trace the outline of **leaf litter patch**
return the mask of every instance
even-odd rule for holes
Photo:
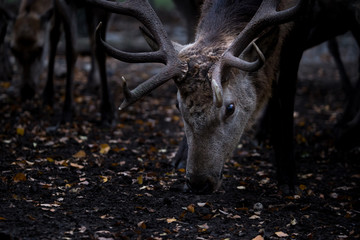
[[[324,94],[320,95],[311,91],[312,82],[304,80],[299,83],[302,90],[297,99],[295,118],[295,130],[296,156],[298,168],[299,192],[293,196],[282,196],[276,184],[271,145],[267,141],[260,147],[253,144],[252,133],[248,134],[241,140],[233,158],[225,163],[223,184],[219,191],[210,195],[197,195],[183,192],[185,169],[173,169],[171,161],[183,136],[181,118],[175,106],[176,89],[170,84],[164,86],[131,107],[125,112],[118,112],[115,126],[108,128],[99,127],[99,99],[96,95],[83,96],[87,74],[77,74],[75,88],[75,117],[73,122],[56,127],[61,107],[61,93],[56,93],[54,110],[43,108],[40,100],[36,98],[21,105],[16,97],[8,95],[4,84],[0,85],[1,102],[0,135],[0,235],[8,238],[103,239],[323,239],[360,239],[360,205],[359,196],[360,168],[360,152],[358,148],[343,154],[335,148],[332,131],[343,99],[330,96],[341,96],[342,92],[330,84],[319,85]],[[116,66],[134,79],[141,79],[144,72],[149,71],[149,66],[137,65],[128,70],[125,65],[110,59],[110,66]],[[115,107],[120,104],[119,82],[111,78]],[[58,78],[55,82],[59,89],[64,88],[64,81]]]

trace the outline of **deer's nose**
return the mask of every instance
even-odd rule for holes
[[[221,182],[220,178],[209,175],[201,175],[189,174],[186,179],[186,183],[189,189],[193,192],[199,194],[208,194],[213,192],[217,189]]]

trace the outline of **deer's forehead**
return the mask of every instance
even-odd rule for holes
[[[209,79],[209,72],[215,61],[215,59],[213,59],[208,55],[200,54],[198,53],[194,54],[184,55],[181,57],[187,62],[188,66],[188,71],[185,77],[179,82],[178,87],[181,95],[182,101],[185,106],[192,111],[197,112],[202,112],[206,108],[212,103],[212,93],[211,82]]]
[[[188,63],[188,71],[184,79],[182,79],[177,85],[181,94],[182,102],[188,110],[190,114],[198,114],[207,112],[207,110],[212,108],[213,104],[213,93],[211,85],[211,73],[213,65],[220,59],[220,57],[226,48],[226,44],[207,44],[201,40],[200,40],[180,52],[179,57],[182,61]]]

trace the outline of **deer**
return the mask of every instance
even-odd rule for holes
[[[354,6],[349,15],[342,15],[334,6],[331,1],[317,1],[314,5],[314,12],[311,23],[311,29],[308,34],[306,49],[310,49],[327,40],[327,46],[330,53],[334,60],[340,76],[341,86],[346,97],[344,111],[342,115],[335,126],[336,132],[336,145],[338,149],[347,150],[357,145],[360,141],[353,141],[359,132],[360,126],[360,115],[357,115],[360,109],[359,105],[360,101],[359,95],[360,89],[360,77],[355,85],[351,82],[349,77],[346,72],[346,69],[340,55],[338,43],[336,39],[336,35],[341,35],[349,31],[353,36],[356,41],[358,46],[360,46],[359,18],[353,16],[359,15],[356,12],[359,7]],[[175,5],[177,9],[181,14],[185,20],[189,42],[194,40],[195,28],[200,17],[201,7],[203,0],[188,1],[174,0]],[[269,133],[271,126],[269,122],[271,117],[271,112],[266,109],[258,124],[260,124],[255,135],[256,142],[261,145],[269,137]],[[177,154],[174,161],[176,166],[183,165],[181,157],[185,154]],[[352,5],[345,1],[341,8],[344,9]],[[353,5],[357,5],[355,0]],[[184,149],[178,153],[185,151]]]
[[[221,186],[224,163],[232,154],[244,132],[251,128],[257,117],[267,103],[272,102],[272,113],[277,117],[272,120],[274,150],[277,169],[277,178],[279,186],[283,186],[290,192],[294,192],[296,181],[296,169],[294,156],[293,131],[293,116],[297,74],[300,60],[303,52],[306,48],[309,34],[312,27],[311,23],[314,12],[312,1],[301,0],[296,2],[289,0],[248,0],[236,1],[204,0],[194,42],[183,46],[170,41],[160,20],[146,0],[131,0],[115,3],[98,0],[86,0],[86,2],[114,13],[132,16],[144,25],[146,38],[153,50],[152,52],[130,53],[114,48],[97,34],[98,40],[107,54],[119,60],[132,63],[157,62],[165,65],[160,72],[131,90],[127,87],[127,81],[122,78],[124,100],[119,109],[122,110],[133,104],[156,88],[172,79],[177,87],[177,105],[184,124],[185,138],[178,152],[182,159],[186,159],[186,186],[189,191],[199,194],[213,193]],[[96,30],[101,31],[101,23]]]
[[[73,86],[75,64],[77,56],[75,47],[76,43],[76,10],[79,6],[78,2],[62,0],[22,0],[20,5],[19,12],[15,20],[12,34],[11,45],[11,49],[19,67],[21,80],[20,93],[22,100],[26,100],[32,98],[35,94],[39,84],[40,75],[43,71],[46,58],[48,53],[48,68],[46,82],[43,92],[43,99],[44,105],[53,106],[54,88],[53,80],[55,59],[57,48],[61,33],[61,27],[63,27],[65,34],[66,65],[67,69],[66,78],[66,93],[61,120],[61,122],[68,122],[72,120],[72,111],[73,101],[72,90]],[[106,25],[108,18],[108,14],[99,10],[94,15],[94,9],[80,5],[80,7],[85,7],[88,19],[92,58],[91,70],[88,83],[96,82],[100,75],[102,90],[101,112],[102,116],[102,122],[106,123],[111,122],[114,118],[110,101],[106,76],[105,57],[101,52],[97,50],[95,43],[94,28],[94,22],[93,18],[99,17]],[[105,30],[102,36],[105,37]]]
[[[17,61],[21,79],[20,94],[23,100],[29,99],[34,96],[40,76],[43,70],[46,56],[46,51],[49,46],[49,41],[47,41],[50,28],[50,21],[49,21],[53,14],[53,9],[52,2],[43,0],[44,1],[23,1],[20,3],[19,12],[15,20],[12,33],[10,46],[11,50]]]

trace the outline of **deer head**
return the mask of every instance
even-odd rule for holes
[[[22,0],[19,11],[14,23],[11,42],[11,49],[17,61],[17,65],[19,69],[21,80],[21,95],[24,100],[31,97],[35,94],[35,90],[38,86],[38,81],[44,65],[46,51],[48,44],[48,36],[50,28],[50,19],[53,13],[52,5],[52,1],[46,0]]]
[[[221,20],[227,23],[232,19],[220,19],[227,16],[207,15],[222,11],[214,8],[224,6],[231,7],[236,4],[244,4],[240,1],[205,1],[202,11],[202,15],[197,31],[196,39],[194,43],[181,47],[177,44],[172,44],[158,18],[147,1],[143,0],[132,0],[119,3],[114,3],[97,0],[86,0],[112,12],[133,16],[145,25],[144,33],[155,51],[143,53],[129,53],[115,49],[98,36],[98,41],[109,55],[126,62],[158,62],[166,64],[161,72],[149,79],[132,90],[128,89],[126,82],[122,82],[125,99],[119,109],[123,109],[132,104],[162,84],[173,79],[178,89],[177,99],[179,109],[183,119],[188,146],[187,166],[186,172],[187,184],[192,191],[199,193],[206,193],[214,191],[220,186],[224,161],[229,158],[237,145],[244,130],[271,93],[271,82],[276,76],[276,64],[269,64],[263,67],[266,57],[259,48],[265,47],[265,53],[278,54],[270,49],[274,46],[257,46],[257,38],[263,37],[260,42],[264,45],[267,40],[266,35],[270,32],[276,40],[274,44],[278,46],[281,41],[277,41],[279,31],[273,30],[277,25],[290,21],[301,7],[300,3],[284,10],[277,11],[278,4],[276,0],[253,1],[256,8],[250,15],[246,22],[232,22],[231,26],[222,25],[225,29],[220,32],[206,33],[216,24],[222,24]],[[269,56],[271,60],[279,61],[279,56]],[[209,21],[205,19],[218,19]],[[236,30],[232,30],[233,25]]]

